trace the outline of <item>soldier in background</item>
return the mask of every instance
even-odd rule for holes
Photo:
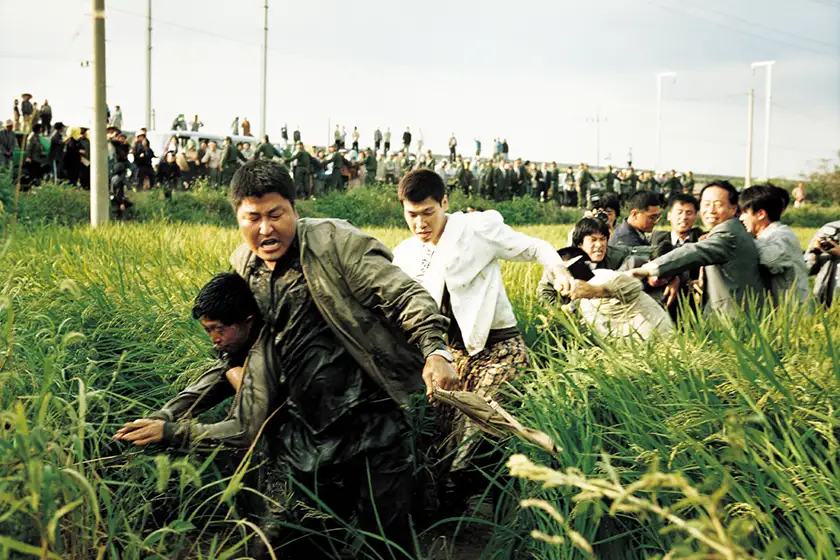
[[[605,192],[610,192],[610,193],[615,191],[614,187],[614,183],[616,179],[616,176],[611,165],[608,167],[603,179],[604,183],[604,188]]]
[[[311,177],[310,171],[311,165],[311,155],[305,150],[302,142],[297,142],[295,151],[289,161],[292,168],[297,197],[300,199],[304,199],[311,194],[311,187],[310,183]]]
[[[593,183],[595,182],[594,178],[589,171],[587,164],[581,162],[576,178],[576,188],[578,196],[577,203],[578,208],[586,208],[589,202],[589,198]]]
[[[225,138],[220,159],[220,169],[222,184],[227,186],[240,165],[239,161],[246,161],[246,159],[236,147],[232,144],[232,140],[229,136]]]
[[[40,117],[43,131],[45,135],[50,135],[52,130],[52,109],[47,100],[46,98],[41,108]]]
[[[390,155],[391,138],[391,134],[390,127],[388,127],[384,135],[384,150],[386,154],[386,157],[389,153]]]
[[[406,130],[403,134],[403,143],[404,149],[407,153],[409,150],[412,138],[412,135],[409,127],[406,127]]]
[[[382,141],[382,133],[378,126],[374,133],[374,149],[377,153],[379,152]]]

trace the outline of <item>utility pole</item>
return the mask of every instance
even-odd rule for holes
[[[675,83],[676,77],[676,72],[665,72],[657,74],[657,135],[656,144],[657,148],[655,169],[658,170],[660,166],[661,150],[661,121],[662,117],[661,113],[662,91],[662,78],[672,78],[672,83]]]
[[[746,155],[746,166],[744,188],[748,188],[751,186],[752,172],[752,159],[753,137],[754,109],[754,89],[751,87],[748,97],[748,121],[747,132]]]
[[[262,73],[261,96],[261,105],[260,128],[262,135],[267,135],[266,121],[267,91],[267,62],[268,40],[268,0],[264,0],[264,34],[262,58]]]
[[[153,130],[152,121],[151,87],[152,47],[152,0],[147,0],[147,19],[146,42],[146,87],[145,120],[145,127],[149,130]]]
[[[596,124],[596,167],[600,167],[600,126],[602,122],[606,122],[609,120],[607,118],[601,119],[600,114],[600,108],[598,108],[596,112],[596,118],[588,118],[587,122]]]
[[[92,16],[93,20],[93,66],[94,86],[93,121],[91,127],[92,136],[91,141],[91,225],[95,228],[101,225],[107,224],[109,217],[109,202],[106,133],[106,65],[105,38],[105,0],[93,0]]]
[[[772,80],[772,68],[776,61],[772,60],[752,63],[751,67],[754,73],[756,68],[762,67],[766,67],[766,92],[765,115],[765,135],[764,156],[763,181],[769,181],[769,158],[770,136],[771,112]]]

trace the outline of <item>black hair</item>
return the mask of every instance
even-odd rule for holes
[[[230,200],[236,210],[244,198],[251,197],[260,198],[265,195],[272,193],[278,194],[289,201],[294,207],[295,186],[287,169],[282,165],[272,161],[261,159],[247,162],[234,173],[230,185]]]
[[[702,200],[703,193],[709,188],[715,187],[723,189],[728,192],[730,204],[737,206],[739,199],[739,194],[737,190],[729,181],[723,180],[717,180],[705,185],[700,192],[700,199]]]
[[[775,222],[779,220],[785,207],[785,203],[783,197],[778,191],[783,190],[769,184],[752,186],[744,190],[740,196],[740,204],[742,211],[747,211],[751,210],[754,213],[764,209],[768,218],[771,222]]]
[[[596,195],[592,197],[591,209],[611,209],[615,211],[617,218],[620,214],[621,210],[620,200],[618,195],[614,193],[605,193],[600,196]]]
[[[670,211],[676,203],[685,204],[690,204],[694,206],[696,212],[699,210],[699,202],[693,195],[685,193],[678,193],[673,196],[669,202],[668,210]]]
[[[229,272],[215,275],[208,283],[203,286],[196,297],[192,310],[192,315],[195,320],[204,317],[210,320],[218,321],[228,326],[246,321],[249,317],[260,318],[260,310],[246,280],[235,273]]]
[[[40,123],[36,123],[31,126],[32,132],[33,132],[37,135],[38,134],[42,131],[42,127]]]
[[[400,202],[409,201],[409,202],[418,203],[430,198],[441,203],[445,194],[445,186],[441,177],[434,171],[427,169],[417,169],[407,173],[399,182],[398,191],[398,195]]]
[[[633,210],[646,211],[649,207],[660,206],[661,202],[659,194],[644,190],[639,190],[629,197],[627,204],[628,210],[632,211]]]
[[[578,247],[582,244],[585,237],[596,234],[600,234],[608,239],[610,235],[608,224],[600,220],[584,217],[575,224],[572,234],[572,242],[573,246]]]

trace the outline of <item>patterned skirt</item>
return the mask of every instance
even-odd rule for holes
[[[482,396],[488,396],[504,404],[499,389],[506,383],[511,381],[531,366],[527,351],[527,346],[521,336],[502,341],[484,349],[473,357],[462,350],[450,349],[454,357],[453,367],[461,382],[461,390],[474,392]],[[479,431],[465,415],[450,407],[446,407],[442,410],[438,410],[438,434],[445,438],[442,455],[452,459],[450,471],[454,472],[468,467],[481,439]]]

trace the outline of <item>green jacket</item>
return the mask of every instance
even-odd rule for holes
[[[274,157],[283,158],[283,154],[278,151],[272,144],[263,142],[258,145],[254,155],[255,159],[260,159],[264,158],[270,160]]]
[[[393,255],[383,244],[342,220],[320,219],[300,219],[296,227],[303,270],[313,301],[336,336],[365,372],[399,404],[406,407],[411,393],[422,390],[422,370],[426,358],[436,350],[445,349],[444,336],[450,322],[439,312],[437,304],[424,288],[392,263]],[[198,443],[214,447],[220,444],[246,448],[253,442],[266,419],[282,404],[279,380],[282,364],[273,363],[273,330],[270,324],[265,326],[249,354],[241,387],[225,421],[214,424],[193,423],[185,414],[204,390],[216,402],[201,404],[201,410],[207,410],[230,393],[213,384],[226,385],[226,364],[221,364],[200,378],[203,388],[189,387],[154,416],[168,421],[164,428],[164,441],[172,445],[186,446]],[[247,279],[259,262],[247,245],[242,245],[231,255],[231,264],[238,273]]]
[[[304,173],[309,174],[311,169],[311,155],[305,150],[295,151],[289,161],[292,162],[296,162],[294,168],[295,173]]]

